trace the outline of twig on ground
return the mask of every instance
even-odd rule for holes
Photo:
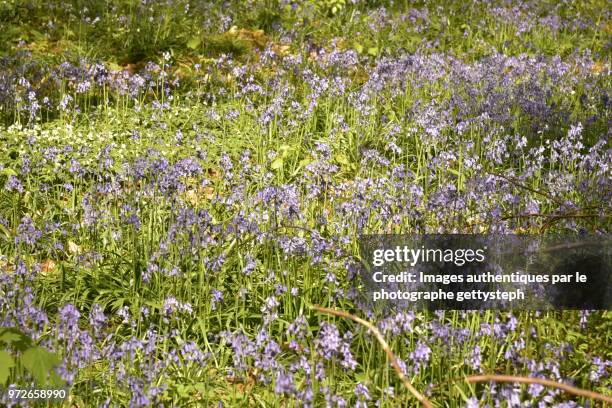
[[[503,220],[515,219],[520,218],[545,218],[547,219],[540,228],[540,233],[543,233],[546,229],[550,228],[553,224],[564,219],[585,218],[611,218],[610,214],[589,214],[575,213],[555,214],[533,213],[525,213],[523,214],[511,215],[500,218]]]
[[[489,174],[499,178],[503,179],[517,187],[521,188],[526,190],[543,196],[549,199],[559,205],[561,205],[564,203],[561,200],[553,196],[547,191],[539,190],[528,186],[524,184],[512,177],[506,176],[502,174],[494,172],[486,172]]]
[[[539,384],[548,387],[560,389],[570,394],[596,400],[602,401],[606,403],[612,403],[612,397],[608,396],[592,391],[586,390],[562,383],[546,379],[531,377],[526,377],[510,375],[485,374],[469,376],[452,380],[444,383],[464,380],[470,383],[489,382],[501,382],[531,384]],[[426,408],[434,408],[429,400],[417,390],[413,386],[405,375],[397,362],[397,358],[380,332],[372,323],[344,311],[325,308],[313,304],[312,309],[322,313],[350,319],[367,328],[375,337],[387,355],[395,371],[403,384],[416,399]]]
[[[405,387],[425,408],[433,408],[433,406],[429,400],[417,390],[414,387],[403,372],[397,361],[397,358],[378,329],[374,325],[367,321],[351,314],[340,310],[330,309],[315,305],[311,307],[312,309],[322,313],[350,319],[367,328],[375,337],[387,355],[395,371]]]
[[[601,394],[591,391],[582,389],[566,384],[546,379],[531,377],[525,377],[509,375],[488,375],[477,375],[465,377],[465,381],[470,383],[489,382],[504,382],[530,384],[539,384],[548,387],[560,389],[570,394],[601,401],[608,403],[612,403],[612,397]]]
[[[516,218],[525,218],[536,217],[557,219],[570,218],[609,218],[612,216],[608,214],[583,214],[577,213],[556,214],[534,213],[524,213],[522,214],[510,215],[502,217],[501,220],[506,220]]]

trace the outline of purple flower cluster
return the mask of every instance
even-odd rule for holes
[[[544,378],[606,388],[612,365],[601,346],[587,334],[605,331],[602,312],[540,313],[378,311],[363,303],[358,292],[358,236],[369,233],[534,233],[538,231],[607,234],[611,199],[608,86],[599,56],[585,50],[559,55],[505,52],[511,45],[462,56],[444,49],[444,35],[456,29],[477,49],[475,31],[493,30],[482,22],[456,27],[446,6],[425,5],[398,12],[357,1],[343,8],[368,31],[355,38],[355,48],[338,38],[321,47],[308,38],[299,50],[287,50],[273,41],[243,59],[224,53],[196,63],[190,77],[167,51],[157,61],[123,69],[85,59],[48,66],[32,61],[27,52],[0,58],[0,116],[10,125],[0,130],[0,141],[8,153],[0,166],[0,327],[16,327],[62,357],[56,373],[79,393],[90,393],[87,405],[140,407],[222,403],[255,404],[246,391],[274,397],[279,405],[349,407],[406,405],[383,352],[364,328],[310,311],[312,303],[334,307],[369,318],[390,342],[406,375],[434,398],[455,398],[469,407],[577,406],[558,391],[536,385],[492,384],[445,393],[429,385],[453,377],[503,370]],[[583,29],[580,20],[558,10],[545,10],[536,3],[478,2],[500,38],[510,31],[522,41],[541,28],[556,36]],[[240,32],[235,2],[228,2],[221,15],[201,25],[222,36]],[[173,13],[190,14],[194,2],[141,1],[136,7],[142,18],[163,19],[153,11],[170,4]],[[359,44],[401,35],[423,39],[412,52]],[[105,11],[125,33],[137,22],[124,9]],[[282,2],[286,13],[320,13],[296,2]],[[78,19],[91,26],[106,18],[84,9]],[[280,36],[294,38],[304,18],[291,29],[276,27]],[[432,30],[439,34],[438,43],[424,35]],[[198,11],[214,8],[201,2]]]

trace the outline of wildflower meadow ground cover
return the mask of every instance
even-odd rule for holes
[[[612,317],[609,311],[406,311],[383,314],[358,306],[353,283],[357,278],[359,235],[369,233],[609,234],[612,196],[610,133],[610,64],[611,12],[608,1],[500,1],[230,0],[226,1],[164,0],[0,0],[0,404],[10,406],[122,407],[415,407],[421,404],[404,385],[372,331],[350,319],[319,312],[314,305],[346,312],[371,322],[387,342],[405,379],[435,407],[600,407],[607,402],[536,383],[465,381],[471,375],[502,374],[550,380],[611,397]],[[70,394],[63,402],[10,401],[6,390],[33,386],[66,387]]]

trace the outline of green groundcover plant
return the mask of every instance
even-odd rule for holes
[[[3,406],[154,407],[414,407],[420,403],[404,384],[408,383],[435,407],[596,407],[607,402],[536,382],[466,381],[472,375],[504,374],[554,381],[610,397],[612,361],[612,317],[609,311],[450,311],[378,313],[359,304],[356,289],[359,235],[369,233],[609,234],[612,196],[610,133],[610,8],[606,1],[374,1],[356,0],[276,1],[114,0],[26,1],[4,0],[0,2],[0,399]],[[33,387],[68,388],[65,401],[12,401],[5,390]],[[342,315],[323,313],[314,304],[366,319],[371,328]]]

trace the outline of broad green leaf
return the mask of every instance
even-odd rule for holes
[[[362,383],[367,383],[369,378],[367,373],[361,372],[362,373],[357,373],[355,376],[357,380],[358,381]]]
[[[121,70],[121,66],[115,62],[113,61],[108,61],[107,64],[110,70],[115,71],[119,71]]]
[[[293,147],[289,145],[285,144],[284,144],[280,146],[279,149],[284,154],[289,151],[293,150]]]
[[[367,51],[370,55],[374,56],[378,55],[379,50],[378,49],[377,47],[369,47]]]
[[[15,367],[14,360],[8,352],[0,350],[0,385],[4,385],[8,378],[10,373],[10,368]]]
[[[462,174],[457,170],[453,169],[450,168],[446,170],[448,171],[452,174],[457,175],[455,176],[459,176]]]
[[[208,385],[202,382],[198,382],[193,385],[193,386],[196,390],[203,394],[205,394],[208,390]]]
[[[283,167],[284,161],[282,157],[277,157],[273,162],[272,160],[271,167],[274,171]]]
[[[16,328],[2,328],[0,331],[0,343],[5,344],[11,346],[20,351],[27,349],[31,345],[31,341],[29,337]]]
[[[364,46],[358,43],[355,43],[354,46],[355,50],[359,53],[363,53],[364,49]]]
[[[306,158],[301,160],[300,161],[298,165],[301,168],[306,166],[310,164],[313,160],[310,158]]]
[[[343,154],[336,154],[335,157],[336,161],[340,164],[347,165],[349,164],[349,159]]]
[[[53,374],[53,368],[61,362],[57,355],[49,351],[42,347],[37,346],[28,349],[23,353],[20,360],[24,367],[31,373],[38,385],[43,385],[47,383],[47,378]]]
[[[194,50],[198,48],[201,43],[201,38],[198,36],[194,36],[189,39],[186,45],[187,45],[187,47]]]
[[[1,170],[0,169],[0,174],[3,174],[8,176],[13,175],[13,176],[17,176],[17,172],[14,170],[10,168],[5,168]]]
[[[18,330],[14,328],[3,328],[1,329],[0,330],[0,342],[7,344],[11,344],[15,342],[20,340],[23,336],[23,334]]]
[[[162,307],[162,303],[158,301],[157,301],[148,300],[144,301],[144,304],[154,309],[161,309]]]

